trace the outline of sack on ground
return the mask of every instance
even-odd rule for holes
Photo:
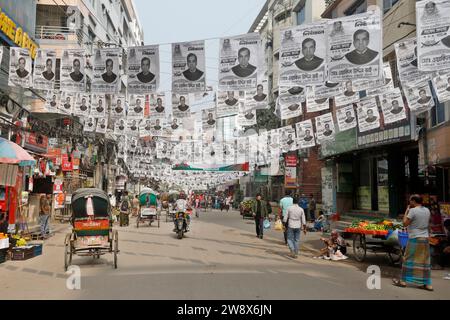
[[[282,231],[283,229],[283,225],[281,220],[279,219],[277,219],[274,225],[274,229],[277,231]]]
[[[267,219],[265,219],[263,225],[264,225],[264,229],[270,229],[271,225],[270,221]]]

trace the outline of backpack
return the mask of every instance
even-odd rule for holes
[[[122,201],[122,203],[120,209],[123,212],[127,212],[129,207],[129,205],[128,200],[126,200]]]

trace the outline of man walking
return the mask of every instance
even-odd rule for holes
[[[290,206],[285,217],[284,216],[283,220],[286,224],[287,221],[287,239],[290,250],[290,257],[294,258],[298,258],[299,248],[300,231],[302,230],[306,236],[306,221],[305,214],[302,208],[297,204],[299,201],[297,194],[294,198],[294,205]]]
[[[287,225],[284,221],[284,219],[287,213],[287,211],[293,204],[293,199],[289,190],[286,190],[285,195],[280,201],[280,207],[282,211],[282,218],[284,229],[284,236],[285,244],[287,244]]]
[[[310,221],[315,221],[316,202],[316,201],[313,194],[310,194],[309,211],[310,217]]]
[[[40,201],[40,209],[39,218],[41,233],[42,238],[45,239],[47,236],[48,231],[49,233],[49,222],[51,211],[51,195],[42,195]]]
[[[128,197],[128,193],[129,192],[125,191],[123,197],[120,207],[120,226],[128,226],[129,224],[129,216],[130,202]]]
[[[264,223],[264,219],[268,218],[268,213],[267,202],[263,200],[262,199],[261,194],[257,194],[256,196],[256,200],[254,202],[252,206],[252,210],[253,216],[255,220],[256,233],[258,238],[263,239]]]

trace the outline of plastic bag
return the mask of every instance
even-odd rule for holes
[[[264,227],[264,229],[270,229],[271,225],[270,221],[267,219],[265,219],[263,223]]]
[[[274,230],[278,231],[282,231],[283,229],[283,225],[281,220],[279,219],[277,219],[274,225]]]

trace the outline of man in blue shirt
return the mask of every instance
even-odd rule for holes
[[[293,205],[293,199],[289,190],[286,190],[285,195],[280,201],[280,207],[282,211],[282,221],[285,221],[284,220],[284,218],[287,213],[287,209],[291,206]],[[287,244],[287,223],[285,223],[283,222],[284,228],[284,236],[285,244]]]
[[[304,211],[305,212],[305,216],[308,216],[308,208],[309,204],[308,199],[304,193],[301,197],[298,204]]]

